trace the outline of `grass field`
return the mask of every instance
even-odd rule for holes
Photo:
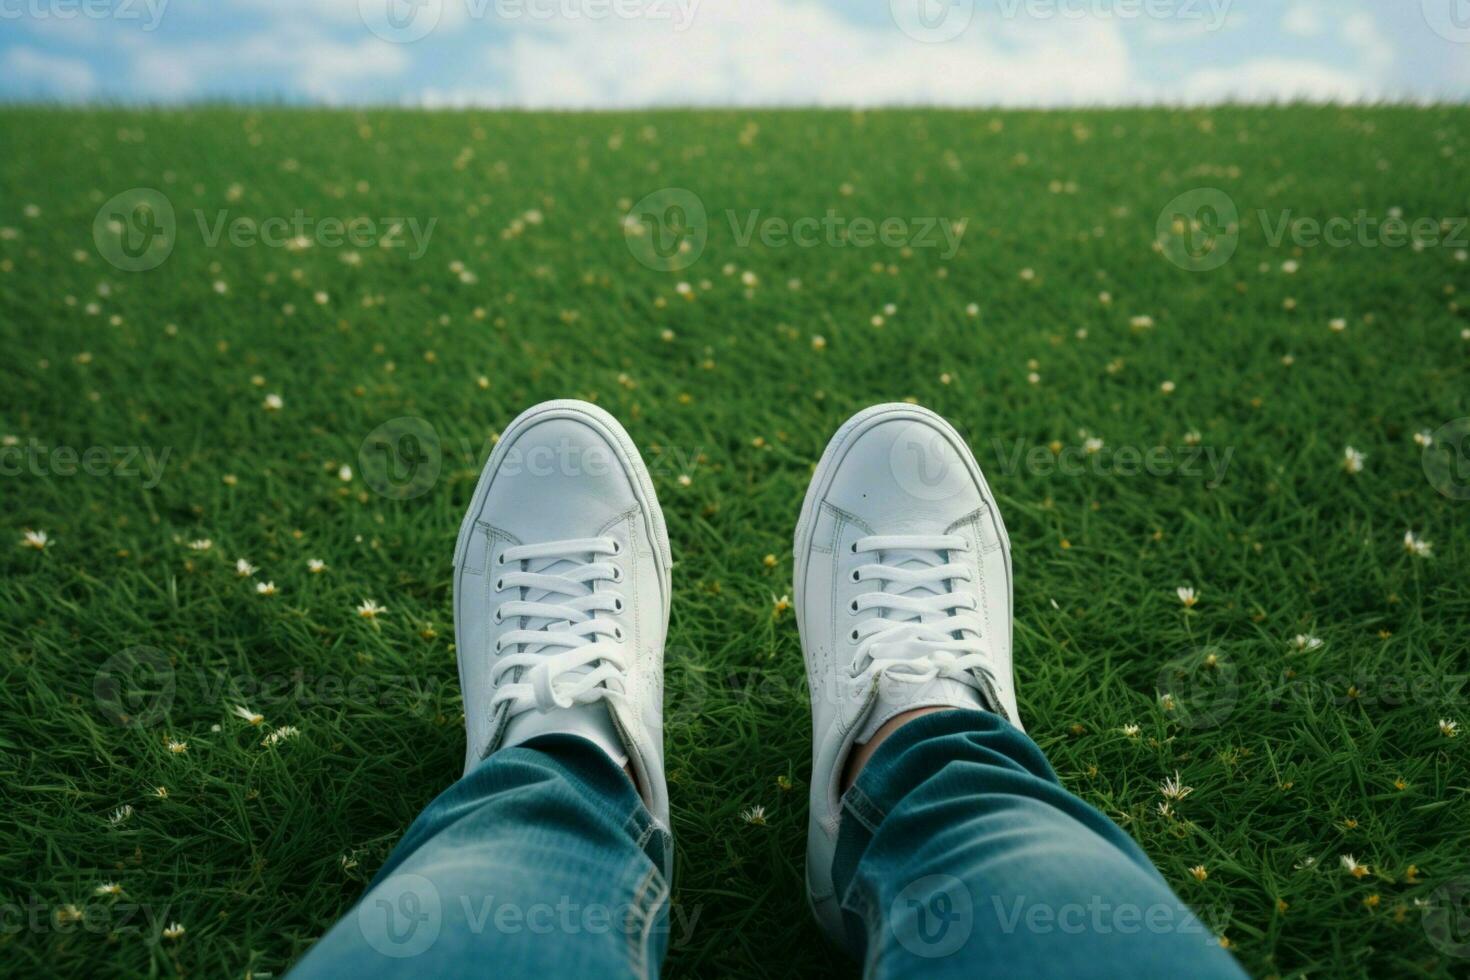
[[[1,972],[16,975],[280,975],[352,902],[417,812],[458,775],[464,748],[449,596],[454,533],[495,433],[527,404],[562,395],[596,400],[623,420],[651,464],[676,556],[667,674],[667,747],[677,852],[671,976],[852,975],[822,946],[801,892],[810,743],[801,654],[791,611],[791,535],[812,465],[846,416],[875,401],[913,398],[949,417],[968,436],[1000,502],[1014,549],[1018,686],[1024,719],[1068,786],[1123,824],[1254,975],[1465,975],[1470,933],[1451,911],[1457,887],[1470,887],[1470,645],[1470,470],[1445,463],[1470,411],[1467,233],[1470,111],[1428,108],[1064,112],[727,112],[567,115],[212,109],[166,112],[77,111],[0,109],[0,421],[4,534],[0,555]],[[175,214],[159,252],[120,251],[108,199],[137,187],[159,191]],[[1218,250],[1183,253],[1167,204],[1212,187],[1238,210],[1238,248],[1214,270],[1236,235],[1213,192],[1198,216]],[[1352,222],[1329,244],[1281,217]],[[1175,774],[1194,791],[1161,813],[1160,783]],[[1376,223],[1395,215],[1431,243],[1418,247]],[[859,219],[902,219],[872,245]],[[332,220],[356,219],[357,243],[338,243]]]

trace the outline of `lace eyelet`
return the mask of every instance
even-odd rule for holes
[[[499,592],[504,590],[503,578],[497,580],[495,587],[496,591]]]
[[[613,608],[615,612],[622,612],[624,607],[623,601],[619,598],[614,600],[614,604]]]
[[[611,580],[614,584],[623,582],[623,575],[621,569],[616,566],[613,571],[614,573]]]
[[[851,543],[850,548],[851,553],[856,554],[858,549],[855,541]]]
[[[503,622],[503,617],[501,612],[498,608],[493,617],[493,621],[495,624],[499,624]]]
[[[853,630],[850,634],[850,638],[854,641],[856,641],[860,638],[857,630]]]
[[[615,640],[620,642],[623,640],[624,636],[623,630],[619,627],[615,627],[613,634]]]
[[[860,578],[859,571],[855,569],[852,573],[851,577],[851,581],[855,582],[859,582]]]
[[[853,600],[850,605],[850,609],[853,614],[859,611],[858,603],[857,600]]]
[[[614,540],[612,554],[616,555],[620,554],[622,549],[621,544],[619,541]]]

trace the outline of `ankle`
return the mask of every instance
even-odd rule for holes
[[[926,706],[903,712],[895,716],[881,726],[866,743],[854,746],[846,762],[841,787],[844,793],[855,781],[868,761],[882,743],[906,723],[926,714],[953,709],[942,706]]]

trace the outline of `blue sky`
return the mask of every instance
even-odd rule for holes
[[[335,103],[587,107],[699,104],[855,104],[1062,105],[1213,102],[1225,99],[1465,99],[1470,93],[1470,0],[0,0],[0,98],[172,102],[218,97]]]

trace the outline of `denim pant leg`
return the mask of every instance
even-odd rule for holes
[[[432,978],[504,976],[604,978],[657,977],[668,940],[668,873],[672,857],[670,836],[653,821],[626,775],[593,743],[570,735],[551,735],[497,752],[434,800],[413,823],[357,905],[302,958],[291,974],[296,980],[393,977]]]
[[[1244,978],[1243,972],[1209,929],[1172,891],[1136,843],[1102,814],[1062,788],[1037,745],[997,715],[976,711],[946,711],[923,716],[901,727],[877,750],[846,795],[833,870],[852,952],[864,961],[866,977],[973,977],[981,975],[1035,978],[1136,977]]]

